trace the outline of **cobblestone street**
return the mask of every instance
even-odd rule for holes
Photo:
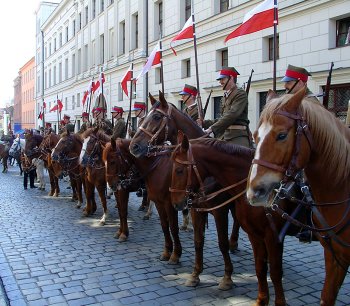
[[[218,284],[224,273],[223,260],[218,247],[215,226],[210,215],[206,237],[204,255],[204,271],[201,276],[201,283],[197,288],[185,287],[185,281],[192,270],[194,255],[192,232],[180,232],[180,238],[184,248],[180,264],[173,266],[159,260],[164,241],[158,216],[155,210],[150,220],[142,220],[144,213],[137,210],[141,200],[132,194],[129,205],[129,219],[130,233],[128,242],[120,243],[113,237],[117,224],[117,214],[114,197],[108,201],[110,215],[106,226],[99,226],[99,219],[102,215],[101,203],[97,199],[98,209],[93,217],[86,218],[82,217],[82,209],[75,209],[75,203],[70,201],[71,190],[67,189],[68,183],[60,179],[61,195],[57,198],[47,197],[48,191],[40,191],[36,189],[23,190],[23,179],[19,174],[18,167],[10,167],[7,174],[0,173],[0,191],[1,197],[0,208],[0,276],[3,282],[4,292],[0,296],[0,305],[75,305],[204,305],[251,305],[255,300],[257,293],[257,281],[255,274],[251,247],[246,235],[241,230],[239,244],[239,251],[231,255],[234,264],[233,289],[226,291],[219,291]],[[285,243],[284,262],[284,286],[288,305],[318,305],[324,278],[323,249],[316,241],[311,244],[302,244],[295,238],[288,236]],[[350,305],[350,276],[348,275],[339,293],[337,305]],[[271,296],[270,305],[274,304],[273,286],[269,280]]]

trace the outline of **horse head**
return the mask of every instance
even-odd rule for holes
[[[33,132],[31,131],[25,134],[25,140],[24,153],[25,153],[27,157],[34,157],[38,155],[39,156],[40,154],[39,147],[43,140],[43,136],[42,136],[38,134],[33,134]]]
[[[261,115],[258,128],[254,135],[254,139],[257,146],[254,159],[252,163],[248,184],[247,196],[251,205],[262,206],[267,206],[271,204],[272,197],[274,189],[280,186],[281,181],[289,177],[294,178],[300,170],[304,168],[310,156],[311,148],[311,144],[308,135],[308,128],[302,114],[301,105],[307,88],[303,88],[293,95],[289,94],[279,97],[269,91],[269,93],[266,106]]]
[[[52,151],[51,156],[52,160],[60,163],[65,165],[70,163],[78,158],[80,154],[82,146],[82,142],[79,135],[70,133],[69,131],[65,131],[61,136],[58,142]]]

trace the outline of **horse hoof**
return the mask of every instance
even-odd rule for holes
[[[118,230],[114,235],[114,238],[119,239],[119,238],[121,234]]]
[[[48,195],[49,196],[53,196],[53,192],[49,192]]]
[[[138,208],[138,211],[144,211],[146,207],[142,205]]]
[[[232,289],[233,285],[233,282],[231,278],[223,278],[223,279],[220,283],[218,288],[221,290],[225,291],[228,290]]]
[[[126,242],[127,240],[127,236],[125,234],[121,234],[119,237],[118,242]]]
[[[145,215],[143,218],[143,220],[149,220],[150,218],[150,216],[149,215]]]
[[[179,264],[179,258],[178,256],[174,256],[174,254],[172,254],[168,262],[168,264],[172,265],[176,265]]]
[[[100,226],[104,226],[106,223],[106,221],[104,220],[100,220],[99,223]]]
[[[76,205],[77,210],[78,209],[81,208],[82,205],[79,201]]]
[[[197,276],[195,277],[191,275],[190,279],[189,279],[185,282],[185,286],[190,287],[197,287],[199,285],[200,281],[199,277]]]
[[[159,261],[168,261],[170,257],[171,256],[167,256],[163,254],[162,254],[159,259],[161,260]]]

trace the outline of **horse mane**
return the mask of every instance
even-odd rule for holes
[[[69,133],[66,131],[65,131],[61,134],[60,138],[67,137],[71,137],[75,140],[81,143],[83,142],[83,141],[80,134],[78,133]]]
[[[311,102],[304,98],[301,104],[300,110],[302,115],[305,119],[309,126],[313,141],[313,151],[322,152],[324,158],[322,168],[327,176],[334,178],[334,182],[335,184],[348,178],[350,174],[350,129],[337,118],[320,104],[313,102]],[[272,100],[267,103],[261,115],[259,125],[264,121],[268,122],[278,110],[283,109],[288,101],[291,95],[284,95],[283,97]]]
[[[201,144],[208,147],[211,147],[220,152],[234,156],[237,155],[245,157],[253,158],[254,156],[255,150],[242,146],[231,143],[213,138],[198,138],[200,139],[196,139],[190,140],[190,143],[199,144]]]

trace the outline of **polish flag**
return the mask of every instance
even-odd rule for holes
[[[82,105],[84,106],[89,94],[89,91],[85,91],[84,94],[82,101]]]
[[[43,101],[43,109],[46,109],[46,103],[47,102]]]
[[[171,41],[170,43],[170,47],[174,54],[177,55],[175,50],[172,46],[172,43],[178,40],[188,39],[192,39],[194,36],[193,25],[192,14],[189,19],[186,22],[180,33],[175,36]]]
[[[139,78],[140,78],[148,72],[152,67],[153,66],[160,64],[161,60],[161,53],[160,44],[159,41],[151,53],[147,61],[139,75],[137,77],[135,81],[137,82]]]
[[[50,110],[50,112],[55,111],[57,111],[57,109],[60,113],[63,107],[63,105],[61,101],[61,100],[58,99],[57,102],[58,103],[54,105]]]
[[[102,92],[103,83],[105,83],[105,80],[104,73],[100,73],[98,81],[94,84],[92,88],[92,92],[97,96],[99,96],[100,92],[101,94]],[[102,87],[101,85],[102,83]]]
[[[276,22],[274,19],[274,10],[275,6],[274,4],[274,0],[265,0],[260,4],[246,14],[245,13],[244,19],[242,24],[226,37],[225,42],[233,38],[252,33],[271,27],[276,23],[277,25],[277,15],[276,18]],[[277,10],[277,5],[276,8]]]
[[[120,84],[122,89],[126,95],[127,97],[128,95],[127,82],[132,80],[133,74],[133,70],[132,63],[121,80]]]

